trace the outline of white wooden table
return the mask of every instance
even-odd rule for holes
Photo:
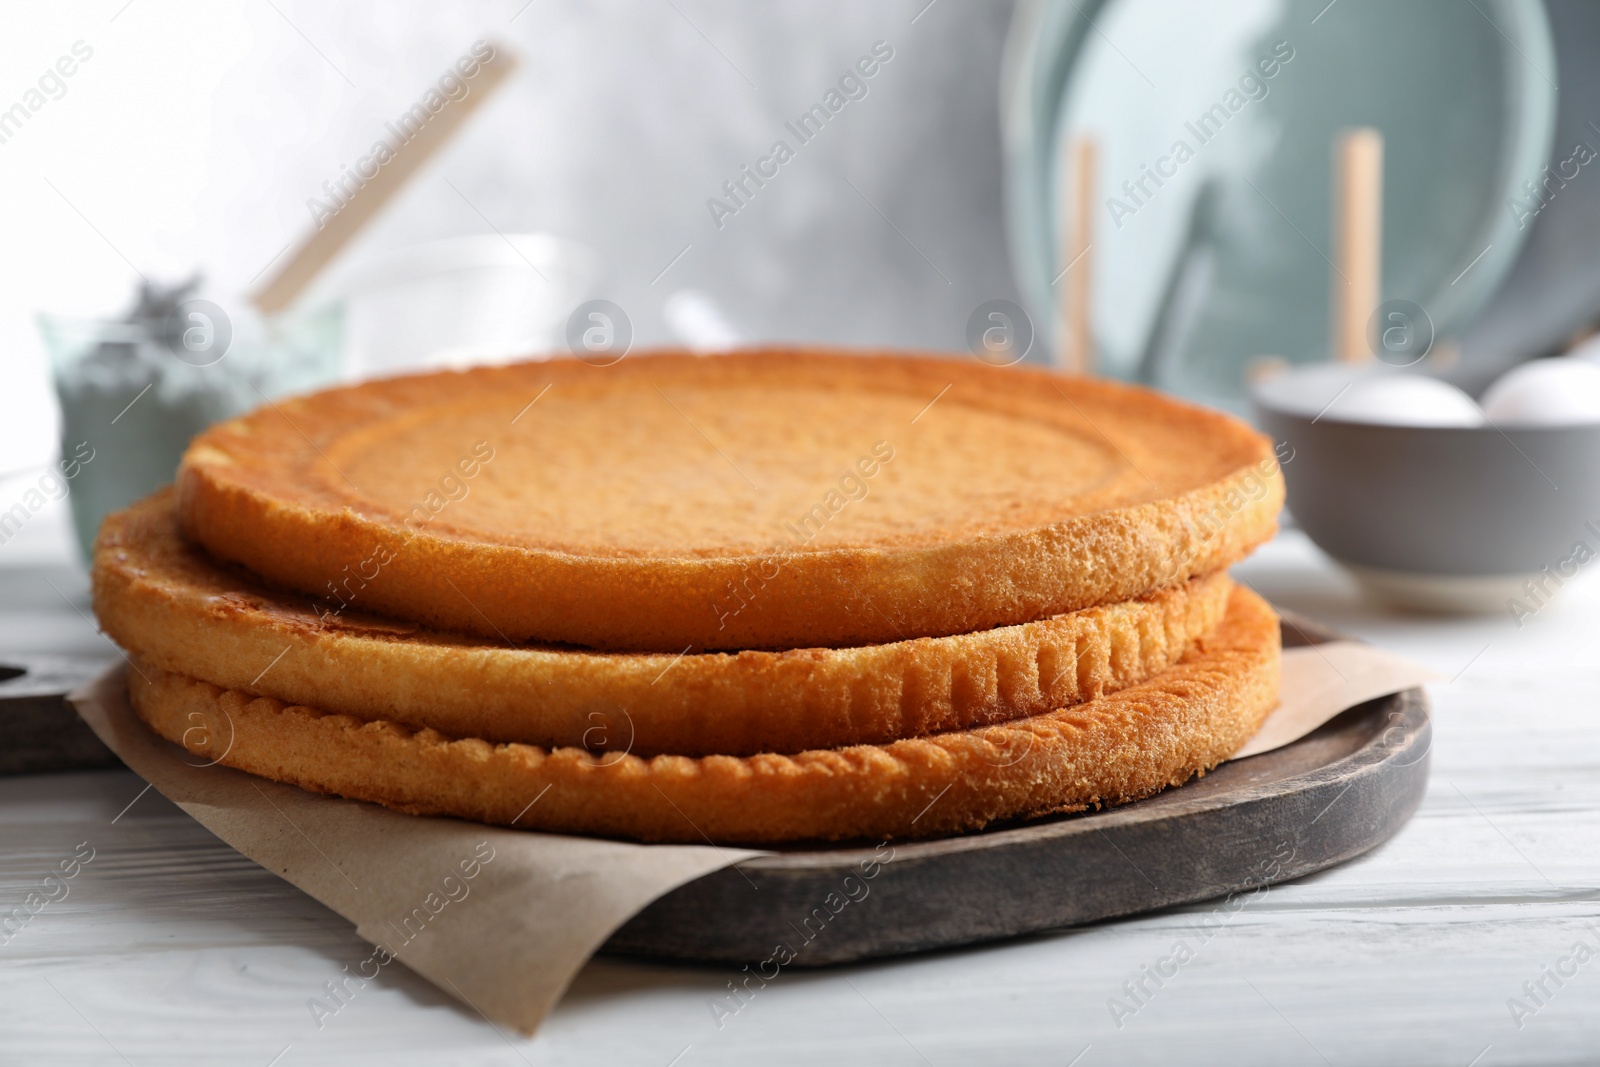
[[[1422,810],[1396,838],[1366,857],[1255,897],[1202,946],[1189,931],[1215,903],[988,947],[820,972],[786,972],[720,1030],[708,1006],[733,975],[726,969],[593,961],[534,1040],[504,1034],[396,964],[319,1028],[306,1002],[371,953],[347,922],[237,854],[125,771],[0,779],[0,913],[16,905],[83,842],[95,854],[54,901],[0,948],[0,1064],[569,1064],[1060,1064],[1541,1064],[1600,1063],[1600,588],[1575,588],[1519,630],[1508,615],[1466,621],[1396,616],[1371,607],[1298,533],[1288,532],[1238,571],[1274,602],[1428,663],[1454,680],[1432,687],[1436,734],[1432,780]],[[27,534],[0,550],[0,650],[108,652],[86,619],[85,581],[70,562],[58,516],[41,514]],[[1117,1027],[1107,1002],[1186,937],[1196,957]],[[1508,1000],[1526,1004],[1518,1027]]]

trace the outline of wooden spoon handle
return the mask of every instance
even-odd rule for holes
[[[1366,362],[1374,357],[1367,335],[1368,320],[1379,305],[1381,293],[1383,141],[1380,131],[1367,127],[1343,131],[1335,143],[1334,174],[1334,270],[1331,281],[1332,347],[1334,359],[1344,362]]]
[[[344,248],[510,74],[517,64],[514,54],[502,44],[487,41],[474,48],[478,69],[472,76],[459,79],[469,89],[465,95],[453,100],[434,90],[396,121],[388,124],[384,142],[390,153],[371,176],[356,174],[359,183],[343,201],[324,199],[328,212],[316,212],[320,224],[252,296],[252,301],[262,314],[274,314],[289,306],[322,270]],[[431,97],[444,103],[435,111],[425,102]]]

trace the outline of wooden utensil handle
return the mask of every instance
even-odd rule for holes
[[[1367,335],[1368,320],[1381,301],[1383,142],[1382,134],[1374,128],[1357,128],[1342,132],[1336,141],[1333,177],[1334,255],[1332,281],[1332,351],[1335,359],[1344,362],[1366,362],[1374,357]]]
[[[1061,275],[1059,279],[1060,337],[1056,359],[1058,367],[1067,373],[1090,375],[1094,369],[1091,305],[1093,273],[1093,218],[1098,168],[1098,143],[1091,135],[1079,135],[1068,145],[1065,171],[1067,186],[1063,193],[1069,205],[1060,248]]]
[[[391,153],[370,178],[359,174],[360,182],[348,198],[311,233],[251,299],[262,314],[276,314],[290,305],[333,258],[341,251],[492,93],[516,67],[516,56],[500,43],[488,42],[488,56],[473,53],[479,69],[470,79],[461,79],[469,91],[457,99],[446,98],[437,112],[419,104],[428,114],[414,128],[402,118],[398,132],[406,136],[385,142]]]

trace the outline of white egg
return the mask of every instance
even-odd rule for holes
[[[1262,377],[1251,384],[1252,394],[1265,409],[1316,418],[1355,381],[1362,379],[1370,372],[1365,368],[1346,363],[1325,363],[1290,367],[1277,374]]]
[[[1485,425],[1484,413],[1470,397],[1459,389],[1438,379],[1412,374],[1380,374],[1354,381],[1328,408],[1326,416],[1340,421],[1415,427],[1480,427]]]
[[[1540,426],[1600,423],[1600,365],[1583,359],[1560,357],[1534,360],[1516,367],[1497,380],[1483,396],[1483,410],[1488,419],[1498,426]]]

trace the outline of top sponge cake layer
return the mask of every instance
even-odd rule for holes
[[[179,472],[184,531],[216,555],[327,601],[490,636],[638,650],[862,644],[985,629],[1135,596],[1232,563],[1272,533],[1282,491],[1269,442],[1234,420],[1137,389],[961,361],[771,349],[720,357],[646,356],[603,368],[567,360],[384,380],[269,405],[197,437]]]

